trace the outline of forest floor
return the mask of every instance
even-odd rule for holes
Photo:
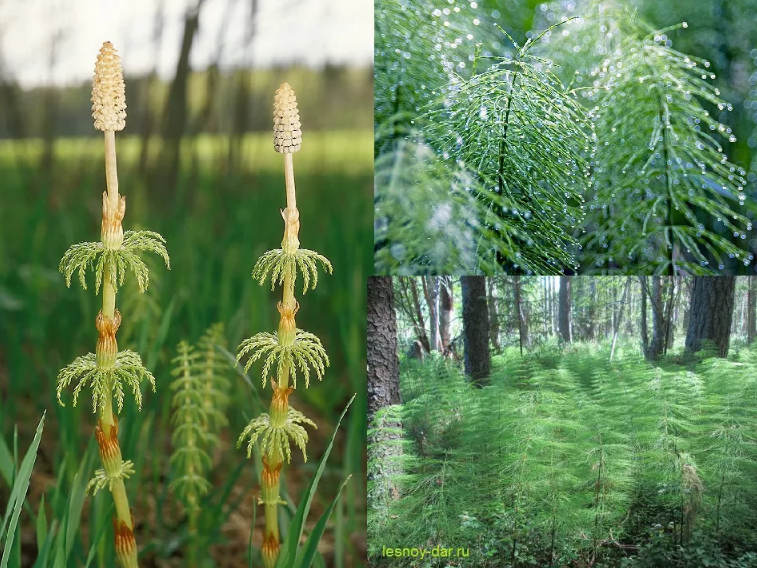
[[[490,386],[476,388],[467,382],[459,368],[433,357],[422,363],[404,360],[401,375],[402,405],[383,410],[369,432],[369,557],[381,566],[572,567],[757,567],[757,350],[733,345],[729,359],[703,357],[684,365],[678,350],[654,365],[642,359],[634,342],[621,343],[610,363],[609,344],[577,343],[565,348],[549,343],[523,356],[513,347],[494,357]],[[416,547],[430,552],[437,546],[454,549],[451,558],[387,557],[385,547]],[[402,439],[391,434],[399,420],[402,424]],[[459,547],[470,550],[467,557],[454,557]]]

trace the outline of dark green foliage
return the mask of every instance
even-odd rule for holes
[[[453,70],[449,72],[449,84],[444,93],[445,99],[424,116],[424,134],[443,155],[475,171],[482,186],[493,188],[494,198],[485,195],[479,196],[493,212],[490,230],[506,243],[513,234],[522,236],[524,242],[510,245],[516,250],[483,252],[491,261],[510,262],[529,272],[554,273],[565,267],[575,268],[575,244],[570,235],[583,220],[582,194],[589,172],[582,156],[593,142],[584,110],[551,71],[551,64],[529,53],[530,48],[536,40],[530,39],[521,48],[509,36],[503,41],[513,44],[516,56],[493,56],[479,62],[478,51],[474,57],[473,67],[487,65],[481,72],[466,76]]]
[[[402,405],[386,410],[371,430],[374,442],[370,449],[369,556],[380,566],[444,566],[442,559],[423,564],[417,559],[382,559],[382,547],[470,547],[470,557],[456,559],[456,565],[476,567],[513,566],[753,566],[757,544],[753,529],[757,521],[757,472],[756,401],[757,352],[741,349],[738,360],[708,359],[689,368],[666,361],[660,368],[651,366],[629,346],[619,346],[620,357],[609,363],[609,345],[576,344],[564,350],[550,344],[523,357],[512,347],[493,360],[492,385],[480,390],[467,383],[457,368],[432,356],[425,363],[406,361],[401,372]],[[387,435],[400,423],[402,438]]]
[[[711,62],[676,51],[667,40],[671,29],[657,31],[636,18],[633,24],[622,23],[616,33],[622,40],[614,48],[611,56],[592,69],[591,76],[596,78],[587,100],[596,105],[592,114],[599,140],[595,162],[590,223],[595,225],[585,239],[594,266],[609,269],[630,266],[634,273],[707,273],[724,267],[725,256],[749,263],[753,256],[743,250],[743,245],[731,243],[729,236],[745,240],[753,225],[746,214],[744,186],[746,171],[728,161],[724,141],[736,142],[731,128],[717,120],[708,109],[731,110],[732,106],[721,98],[719,89],[711,83],[715,76],[709,69]],[[622,11],[615,18],[624,23]]]
[[[752,263],[755,241],[751,234],[755,214],[746,166],[751,151],[737,144],[735,121],[727,115],[737,100],[728,81],[718,80],[707,53],[717,62],[717,47],[707,40],[705,50],[686,22],[660,29],[621,2],[587,0],[567,3],[540,3],[525,29],[520,18],[503,18],[483,2],[446,3],[422,0],[380,1],[376,8],[376,268],[381,273],[476,272],[564,273],[571,272],[690,274],[737,272]],[[673,48],[673,38],[693,51],[691,55]],[[513,38],[528,37],[522,48]],[[736,66],[724,73],[733,80]],[[452,238],[439,240],[446,230]]]

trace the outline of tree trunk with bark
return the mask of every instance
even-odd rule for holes
[[[558,328],[561,341],[567,343],[572,343],[572,337],[571,306],[572,300],[571,281],[571,277],[567,276],[560,276],[560,280],[559,297],[558,301],[559,305]]]
[[[482,387],[488,385],[491,368],[491,357],[489,349],[489,338],[490,332],[486,294],[486,285],[484,277],[478,276],[461,276],[463,312],[464,361],[465,371],[475,386]]]
[[[520,355],[523,354],[524,347],[528,347],[529,343],[528,324],[525,308],[522,296],[521,281],[521,276],[513,276],[513,286],[514,304],[516,313],[519,336]]]
[[[687,353],[693,353],[701,350],[709,345],[714,347],[718,357],[727,357],[729,348],[730,331],[734,305],[736,276],[718,276],[714,277],[694,277],[691,298],[690,320],[685,345]]]
[[[757,334],[757,316],[756,312],[757,308],[757,277],[753,276],[749,278],[747,294],[747,313],[746,317],[747,325],[747,340],[748,344],[753,343]]]
[[[640,285],[641,307],[641,331],[642,347],[645,358],[649,359],[649,347],[650,349],[648,333],[647,312],[648,284],[646,276],[639,277]]]
[[[401,456],[403,447],[399,441],[402,426],[399,413],[391,409],[379,414],[380,410],[400,403],[399,384],[399,363],[397,351],[397,328],[392,277],[368,277],[367,292],[367,420],[372,433],[369,437],[369,463],[379,465],[369,470],[368,477],[373,485],[375,493],[385,500],[395,500],[401,497],[396,481],[402,474]]]
[[[423,278],[423,289],[429,312],[429,325],[430,329],[429,346],[430,351],[439,351],[440,340],[439,337],[439,276],[427,276]]]
[[[394,308],[394,291],[391,277],[368,277],[367,296],[367,355],[368,373],[367,377],[368,419],[369,424],[380,408],[400,403],[399,388],[399,362],[397,348],[397,326]]]
[[[652,276],[652,290],[650,295],[649,288],[645,285],[645,291],[651,301],[653,320],[652,340],[644,354],[648,360],[659,360],[666,352],[672,337],[673,282],[673,278],[666,278],[669,282],[663,282],[662,276]]]
[[[439,333],[442,352],[446,352],[449,348],[451,343],[451,325],[453,316],[454,304],[454,299],[452,285],[453,285],[451,276],[440,276],[440,314]]]
[[[497,353],[501,352],[499,315],[498,314],[495,282],[493,278],[487,278],[488,290],[487,301],[489,310],[490,330],[490,336],[492,345]]]

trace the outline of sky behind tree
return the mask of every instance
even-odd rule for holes
[[[170,78],[173,74],[183,32],[183,19],[188,7],[195,5],[196,0],[140,0],[105,2],[98,0],[27,0],[23,2],[0,3],[0,72],[15,79],[24,88],[48,84],[64,85],[90,79],[92,73],[94,58],[103,41],[112,41],[122,56],[126,74],[148,73],[156,65],[161,77]],[[242,50],[248,30],[251,3],[247,0],[206,0],[202,5],[199,30],[190,60],[194,69],[204,68],[216,58],[220,36],[223,42],[221,67],[261,67],[299,63],[314,67],[331,64],[370,65],[373,53],[373,3],[366,0],[259,0],[257,23],[250,49]],[[153,39],[156,11],[163,5],[163,39],[156,54]],[[229,26],[222,32],[225,19]]]

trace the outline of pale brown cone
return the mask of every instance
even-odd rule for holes
[[[297,105],[295,94],[289,84],[285,82],[280,86],[275,95],[273,116],[274,120],[274,146],[276,151],[282,153],[293,153],[300,150],[302,141],[301,125]]]
[[[120,57],[110,42],[105,42],[99,52],[94,72],[92,92],[92,113],[95,129],[103,131],[120,131],[124,129],[126,114],[125,91]]]

